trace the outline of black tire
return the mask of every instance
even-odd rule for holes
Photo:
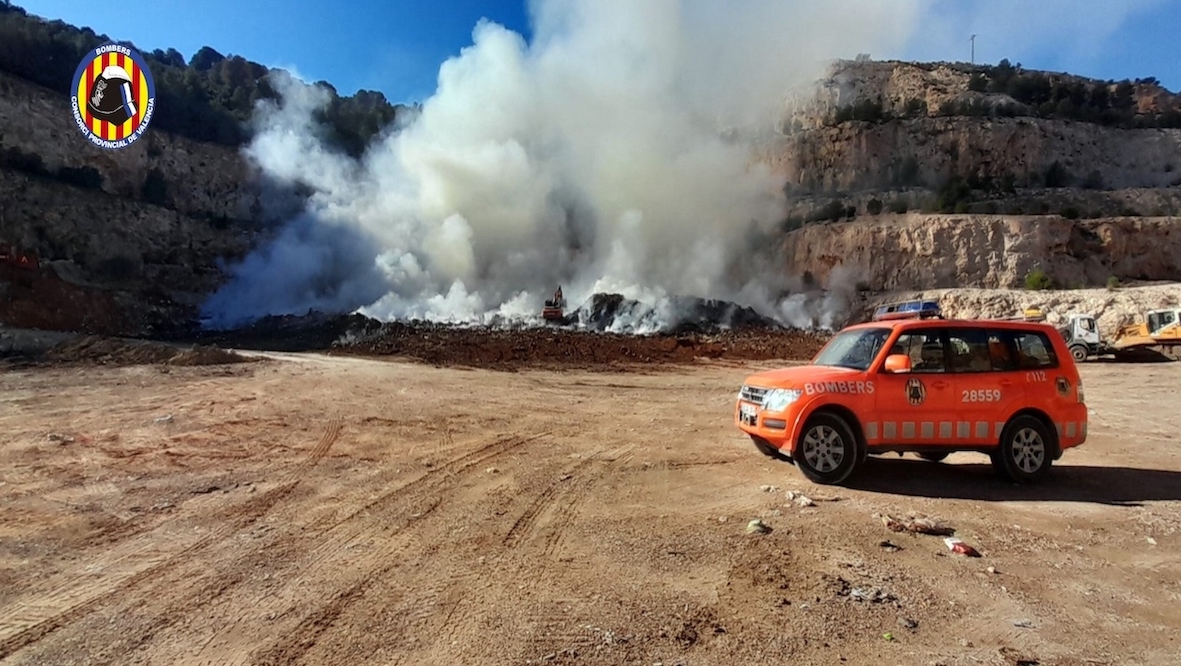
[[[918,453],[918,456],[924,460],[932,462],[939,462],[947,458],[950,452],[929,453],[925,452],[923,453]]]
[[[1081,362],[1079,363],[1086,361],[1089,355],[1088,349],[1082,345],[1074,345],[1070,347],[1070,352],[1075,362]]]
[[[994,468],[1002,478],[1018,483],[1033,483],[1044,479],[1049,472],[1056,455],[1056,444],[1051,432],[1041,420],[1029,415],[1020,415],[1011,420],[1004,429],[998,449],[990,454]]]
[[[822,412],[811,417],[801,431],[800,439],[794,448],[793,457],[801,472],[814,483],[826,485],[836,485],[846,480],[858,465],[861,458],[861,449],[853,430],[843,418],[832,413]]]
[[[765,455],[770,458],[794,464],[794,460],[787,454],[776,448],[762,438],[754,435],[750,435],[752,441],[758,450]]]

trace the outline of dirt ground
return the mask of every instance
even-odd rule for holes
[[[1179,451],[1181,364],[1141,365],[1088,364],[1082,369],[1092,417],[1090,442],[1062,458],[1049,484],[1033,489],[1002,484],[979,454],[957,454],[938,464],[907,457],[872,458],[846,488],[811,486],[793,466],[763,457],[731,423],[732,402],[745,374],[770,362],[711,361],[617,372],[469,370],[346,356],[272,354],[265,362],[204,366],[149,365],[12,368],[0,374],[0,659],[5,664],[873,664],[1177,664],[1181,648],[1181,457]],[[941,537],[891,532],[877,514],[906,515],[912,512],[941,520],[983,555],[975,559],[950,553]],[[763,518],[771,533],[746,533],[753,518]],[[788,491],[803,492],[814,506],[789,501]]]

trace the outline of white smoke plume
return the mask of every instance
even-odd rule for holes
[[[312,113],[328,100],[324,93],[292,78],[276,77],[283,101],[259,107],[248,155],[273,180],[301,184],[314,192],[304,213],[272,243],[233,268],[233,280],[205,304],[209,325],[226,325],[264,314],[302,313],[310,308],[360,312],[381,318],[474,322],[538,316],[544,299],[560,284],[572,308],[598,292],[615,292],[653,305],[661,320],[676,318],[658,306],[669,294],[733,300],[792,325],[821,325],[826,307],[810,308],[789,293],[785,267],[773,252],[774,225],[783,217],[782,182],[750,159],[750,146],[770,133],[787,93],[816,80],[829,60],[873,49],[895,49],[905,43],[920,2],[750,0],[739,2],[656,0],[535,0],[531,5],[534,41],[484,20],[474,27],[473,44],[441,66],[437,90],[415,118],[374,142],[360,163],[333,153],[318,140]]]

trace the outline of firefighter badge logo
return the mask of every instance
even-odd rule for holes
[[[909,403],[914,406],[919,406],[924,402],[926,393],[925,386],[919,378],[910,378],[906,384],[906,393]]]
[[[154,82],[146,62],[139,53],[123,45],[107,43],[86,54],[75,71],[71,93],[72,110],[76,126],[92,144],[105,149],[120,149],[129,146],[141,137],[148,127],[154,111],[155,97]]]

